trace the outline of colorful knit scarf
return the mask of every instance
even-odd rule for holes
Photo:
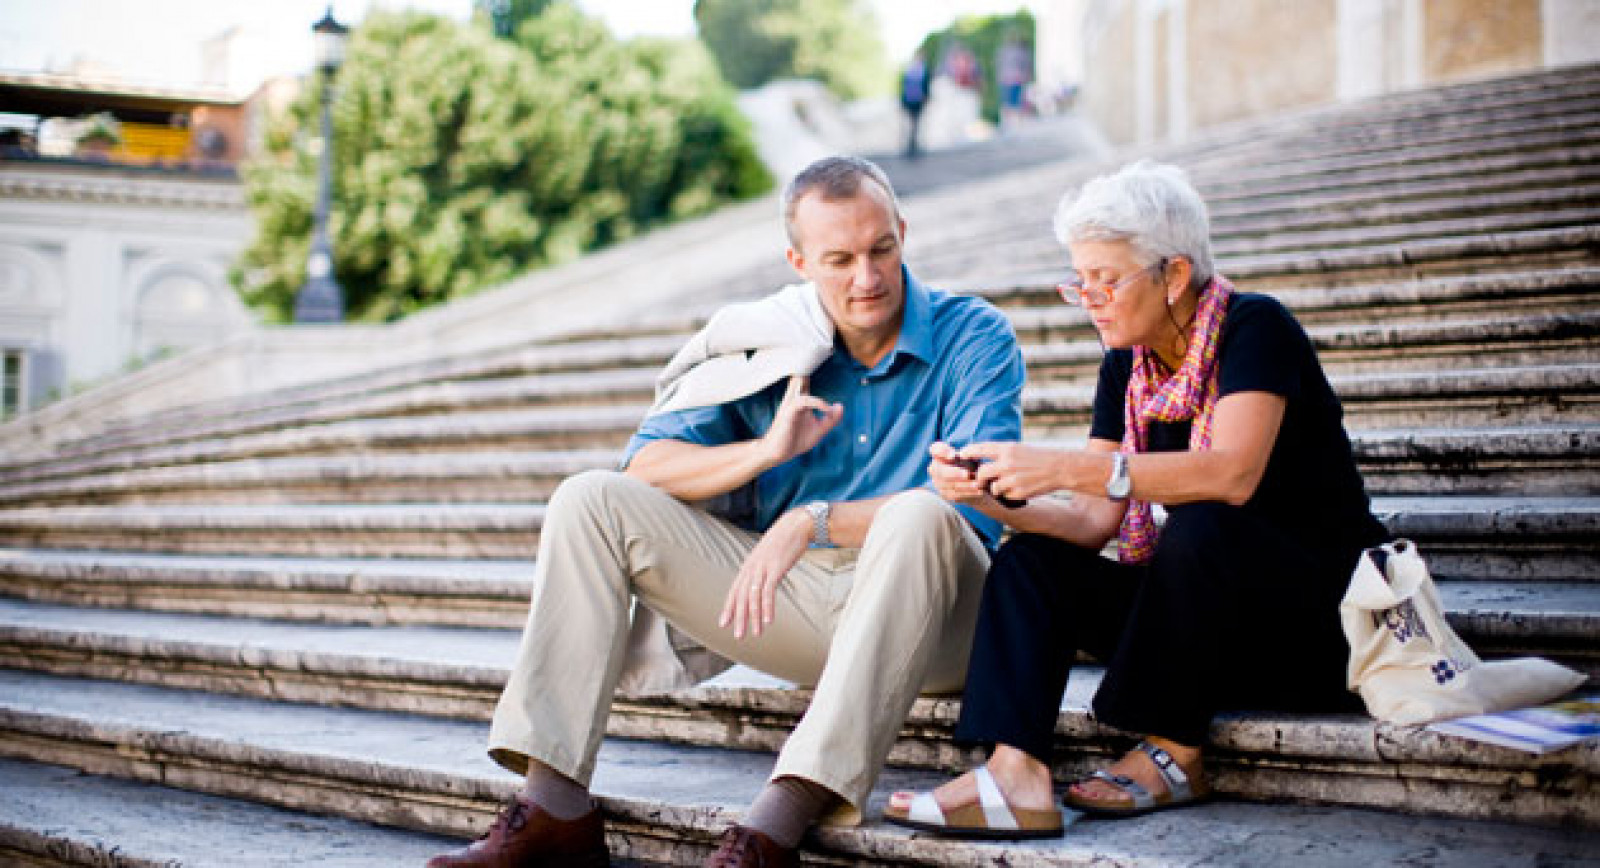
[[[1135,346],[1125,402],[1125,431],[1120,451],[1129,454],[1148,451],[1150,421],[1177,422],[1192,420],[1189,449],[1196,451],[1209,449],[1218,394],[1216,359],[1222,326],[1233,287],[1223,276],[1215,275],[1201,291],[1194,328],[1181,367],[1171,375],[1156,353],[1147,347]],[[1145,563],[1153,556],[1159,533],[1149,501],[1130,500],[1121,526],[1118,544],[1118,558],[1125,563]]]

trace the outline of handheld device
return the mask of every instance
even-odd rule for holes
[[[987,492],[1002,506],[1008,509],[1016,509],[1027,505],[1027,500],[1017,500],[1002,496],[992,491],[992,481]],[[972,473],[976,472],[981,463],[978,459],[970,458],[956,458],[954,463]]]

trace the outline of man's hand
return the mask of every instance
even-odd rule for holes
[[[929,448],[931,459],[928,469],[929,476],[934,489],[942,498],[951,503],[976,507],[993,501],[977,480],[976,473],[964,465],[960,452],[944,442],[934,442]]]
[[[1014,443],[987,442],[970,445],[959,451],[961,457],[983,461],[976,471],[976,483],[995,496],[1019,500],[1025,500],[1052,492],[1063,488],[1061,462],[1066,453],[1057,449]]]
[[[812,537],[812,517],[803,509],[796,509],[786,513],[777,520],[747,556],[728,592],[718,623],[723,627],[732,627],[735,638],[743,638],[747,624],[753,636],[760,636],[763,626],[772,622],[775,614],[775,598],[777,587],[800,559],[808,547]]]
[[[787,390],[775,413],[770,427],[761,440],[771,466],[776,466],[811,450],[842,418],[845,409],[839,404],[831,404],[807,393],[809,377],[794,375],[789,378]]]

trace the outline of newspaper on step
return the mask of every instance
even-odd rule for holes
[[[1593,694],[1546,705],[1465,717],[1435,723],[1428,726],[1428,730],[1537,754],[1559,750],[1586,740],[1600,739],[1600,694]]]

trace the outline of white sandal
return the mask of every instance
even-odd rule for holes
[[[899,808],[892,804],[885,808],[884,818],[891,823],[920,831],[949,836],[991,839],[1026,839],[1058,837],[1064,832],[1061,812],[1055,809],[1039,810],[1012,808],[985,765],[973,770],[978,789],[978,800],[945,810],[940,807],[931,792],[916,793],[907,808]]]

